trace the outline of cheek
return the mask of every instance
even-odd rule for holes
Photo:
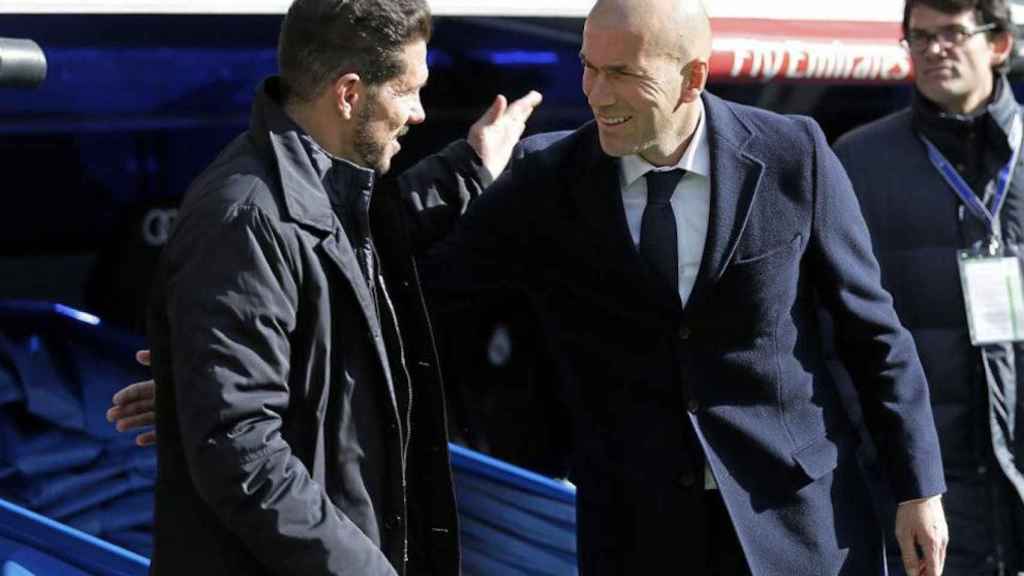
[[[651,83],[639,86],[636,92],[634,99],[638,106],[644,109],[649,109],[656,113],[671,107],[675,100],[671,98],[669,92],[665,90],[663,86]]]

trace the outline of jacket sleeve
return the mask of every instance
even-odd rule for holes
[[[945,487],[940,451],[929,399],[928,386],[911,335],[901,325],[893,308],[891,296],[882,287],[879,266],[874,256],[867,228],[848,177],[816,124],[807,119],[806,126],[813,142],[813,218],[809,251],[813,264],[811,268],[821,300],[834,320],[837,351],[852,379],[862,406],[866,426],[877,446],[880,460],[898,502],[944,493]]]
[[[420,161],[394,179],[382,183],[383,189],[379,193],[396,193],[400,195],[407,214],[406,220],[411,242],[418,250],[426,250],[436,242],[446,237],[473,200],[478,197],[492,181],[492,177],[467,141],[461,140],[450,144],[441,151]]]
[[[407,213],[411,240],[421,253],[428,251],[439,241],[447,238],[468,208],[492,183],[494,178],[483,165],[472,146],[464,139],[449,145],[440,152],[423,159],[396,178],[385,180],[384,188],[398,188],[393,192],[401,196]],[[544,150],[569,135],[571,130],[536,134],[522,140],[514,147],[504,174],[519,170],[526,156]]]
[[[293,414],[289,382],[291,352],[290,335],[296,328],[299,268],[275,224],[254,206],[241,206],[224,215],[195,213],[179,224],[175,252],[168,257],[167,314],[170,326],[171,356],[175,378],[175,402],[187,467],[199,494],[222,521],[272,573],[391,576],[396,573],[382,552],[355,524],[334,507],[322,487],[313,478],[282,436],[284,420]]]

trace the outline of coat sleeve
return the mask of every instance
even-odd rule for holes
[[[468,141],[460,140],[449,145],[441,151],[422,160],[385,185],[385,188],[397,188],[406,210],[411,240],[421,253],[428,251],[438,242],[447,238],[471,205],[492,183],[493,179]],[[571,131],[560,131],[536,134],[521,141],[514,147],[504,174],[521,172],[525,156],[542,151],[569,135]]]
[[[945,488],[940,451],[930,405],[928,387],[912,338],[900,323],[893,308],[891,296],[882,288],[878,263],[874,256],[867,228],[848,177],[816,124],[807,119],[806,126],[813,142],[813,218],[809,251],[821,301],[834,320],[837,351],[852,379],[863,408],[865,423],[879,450],[879,458],[898,502],[944,493]]]
[[[168,259],[166,314],[169,320],[175,391],[174,398],[186,462],[197,491],[219,518],[273,574],[391,575],[396,573],[380,549],[334,506],[282,436],[283,421],[290,410],[289,363],[292,356],[289,336],[296,326],[299,269],[276,225],[254,206],[242,206],[225,215],[194,214],[180,224],[174,253]]]
[[[492,181],[492,177],[467,141],[461,140],[451,144],[439,152],[423,159],[394,179],[385,182],[380,193],[398,193],[405,208],[407,226],[413,246],[421,251],[427,250],[435,243],[448,235],[473,200],[478,197]]]
[[[432,310],[437,309],[451,310],[464,304],[468,300],[492,289],[524,288],[537,283],[539,277],[531,272],[537,263],[536,245],[543,242],[539,233],[539,216],[548,209],[539,202],[549,184],[546,179],[549,170],[534,158],[526,157],[508,169],[472,204],[451,233],[441,242],[436,243],[420,260],[421,279],[429,295]]]

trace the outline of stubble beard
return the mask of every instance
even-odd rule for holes
[[[353,144],[356,152],[362,160],[365,166],[372,169],[379,174],[385,174],[390,167],[390,160],[386,155],[387,143],[376,142],[370,132],[371,119],[376,112],[377,104],[370,99],[366,106],[362,107],[358,113]]]

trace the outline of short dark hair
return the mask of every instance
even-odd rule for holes
[[[403,71],[400,54],[406,45],[417,40],[429,41],[431,33],[431,13],[426,0],[294,0],[281,26],[278,48],[278,63],[286,98],[310,101],[328,84],[343,74],[354,72],[368,85],[377,86],[400,75]]]
[[[1006,33],[1016,36],[1016,27],[1012,20],[1010,4],[1008,0],[906,0],[904,10],[902,28],[905,36],[909,31],[909,22],[912,9],[916,6],[921,5],[948,14],[955,14],[969,10],[973,10],[978,25],[994,24],[994,29],[987,34],[991,35]],[[1011,65],[1012,54],[1002,65],[995,68],[999,72],[1006,72]]]

